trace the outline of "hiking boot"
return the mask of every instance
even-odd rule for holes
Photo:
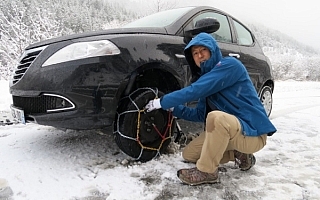
[[[242,153],[238,151],[234,150],[235,163],[237,164],[242,171],[246,171],[248,170],[255,165],[256,161],[256,159],[254,155],[252,154],[248,154]]]
[[[195,168],[187,169],[181,169],[177,171],[177,175],[178,177],[183,183],[194,186],[194,185],[198,185],[208,183],[215,183],[219,182],[218,177],[218,169],[213,173],[208,173],[199,171],[196,167]]]

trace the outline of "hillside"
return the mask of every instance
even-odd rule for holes
[[[249,26],[252,31],[255,35],[263,49],[264,53],[268,56],[272,64],[273,68],[274,75],[277,80],[284,80],[288,79],[299,80],[305,80],[320,81],[320,70],[318,67],[320,64],[320,52],[311,47],[301,43],[294,39],[276,30],[270,29],[260,24],[251,24],[247,26]]]

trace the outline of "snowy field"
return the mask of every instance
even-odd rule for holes
[[[283,82],[276,82],[273,111],[270,118],[278,130],[273,136],[268,138],[267,146],[256,154],[257,165],[246,173],[235,168],[233,163],[225,164],[226,172],[220,172],[220,183],[211,185],[189,186],[181,184],[176,176],[176,171],[181,168],[190,167],[195,165],[182,162],[180,150],[173,154],[166,154],[155,160],[143,164],[124,165],[120,163],[128,157],[120,152],[113,140],[112,134],[95,131],[76,131],[70,130],[64,131],[53,128],[31,124],[24,125],[20,124],[0,126],[0,200],[94,200],[164,200],[224,199],[231,200],[255,199],[312,200],[320,199],[320,101],[320,82],[304,82],[287,81]],[[8,90],[8,82],[0,81],[0,120],[10,118],[9,106],[12,101]],[[184,132],[189,132],[186,128],[182,127]]]

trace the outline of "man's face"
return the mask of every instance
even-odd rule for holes
[[[191,52],[194,60],[197,66],[200,67],[200,63],[205,61],[209,59],[211,55],[210,56],[210,51],[207,47],[201,46],[192,46],[191,48]]]

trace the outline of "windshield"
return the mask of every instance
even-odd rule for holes
[[[184,14],[188,12],[190,10],[194,8],[195,7],[183,7],[185,8],[180,8],[169,10],[164,11],[153,14],[139,19],[123,26],[125,28],[144,27],[163,27],[167,26],[171,24]]]

